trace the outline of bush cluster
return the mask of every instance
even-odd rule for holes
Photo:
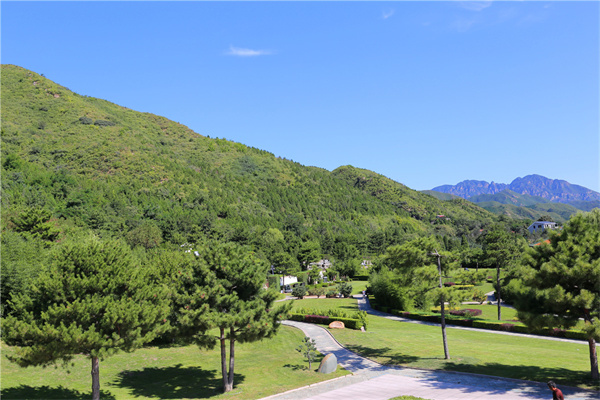
[[[482,315],[482,310],[476,309],[461,309],[459,310],[445,310],[445,313],[448,314],[458,316],[469,317],[473,317],[477,316]],[[441,310],[435,308],[434,312],[437,313],[441,313]]]
[[[101,127],[108,126],[113,126],[117,124],[111,121],[103,120],[96,120],[94,123],[94,125],[101,126]]]

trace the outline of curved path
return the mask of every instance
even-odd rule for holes
[[[462,399],[485,400],[526,400],[539,400],[551,398],[551,394],[546,385],[542,383],[494,377],[490,376],[446,371],[431,371],[382,365],[362,357],[346,349],[325,329],[317,325],[285,320],[284,325],[291,326],[301,330],[308,336],[315,340],[318,351],[324,354],[333,353],[342,367],[352,372],[352,374],[265,398],[271,400],[337,400],[341,399],[384,400],[403,395],[410,395],[430,400],[458,400]],[[560,386],[568,400],[600,400],[600,392]],[[366,301],[358,296],[359,307],[375,315],[408,322],[414,322],[372,310]]]

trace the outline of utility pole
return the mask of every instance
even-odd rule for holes
[[[448,347],[446,334],[445,313],[445,300],[442,292],[440,294],[441,302],[440,300],[441,310],[441,322],[445,359],[449,360],[450,359]],[[441,291],[443,290],[442,276],[441,263],[441,256],[437,250],[434,251],[436,252],[430,253],[431,256],[435,256],[437,259],[438,270],[439,276],[439,287]]]

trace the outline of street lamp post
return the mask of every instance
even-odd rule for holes
[[[440,300],[441,312],[441,323],[443,340],[443,344],[445,356],[445,359],[450,359],[448,347],[446,334],[445,313],[445,300],[442,292],[440,294],[441,302]],[[441,263],[441,256],[436,249],[435,252],[429,254],[436,257],[437,261],[439,277],[439,287],[441,291],[443,290],[442,276]]]

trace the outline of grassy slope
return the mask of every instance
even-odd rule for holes
[[[220,349],[200,350],[194,346],[163,348],[149,347],[130,354],[121,353],[100,362],[100,370],[102,398],[131,399],[202,399],[206,398],[255,399],[347,374],[345,370],[339,369],[334,374],[324,375],[308,370],[308,364],[295,349],[301,342],[303,335],[299,330],[284,326],[273,339],[249,344],[236,344],[235,384],[233,392],[227,395],[221,394]],[[23,369],[7,361],[6,357],[13,353],[13,348],[2,346],[2,399],[38,398],[49,399],[89,399],[91,385],[89,360],[80,355],[73,360],[73,366],[53,368],[32,367]],[[321,358],[312,365],[316,371]]]

